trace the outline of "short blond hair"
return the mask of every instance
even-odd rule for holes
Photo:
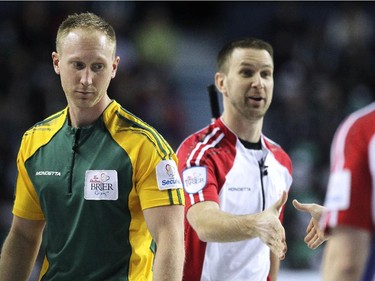
[[[74,29],[83,29],[94,30],[99,31],[104,33],[107,37],[114,45],[114,54],[116,50],[116,36],[114,28],[107,22],[102,18],[90,12],[85,12],[87,13],[82,13],[78,14],[76,13],[68,16],[60,25],[57,32],[56,41],[56,48],[57,52],[61,52],[61,45],[63,40],[68,34],[68,33]]]

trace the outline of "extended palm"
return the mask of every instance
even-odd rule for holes
[[[273,205],[269,208],[262,212],[258,214],[259,218],[258,220],[257,229],[259,234],[259,238],[264,242],[279,259],[284,259],[287,249],[285,231],[279,219],[280,210],[287,201],[287,194],[284,190],[284,192],[280,199]]]
[[[309,248],[315,249],[328,239],[319,225],[319,222],[324,210],[323,206],[313,203],[307,203],[303,204],[294,199],[292,202],[294,207],[298,210],[304,212],[309,212],[311,216],[310,221],[306,229],[306,235],[304,240]]]

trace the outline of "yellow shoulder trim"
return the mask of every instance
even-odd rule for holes
[[[106,110],[103,115],[105,122],[112,134],[127,131],[132,133],[133,140],[139,137],[138,141],[148,140],[156,150],[159,155],[160,159],[172,159],[175,153],[166,140],[160,134],[157,130],[142,120],[138,117],[129,112],[125,109],[121,107],[121,105],[114,101],[113,101]],[[108,119],[117,117],[115,122],[108,121],[110,120]]]
[[[50,141],[50,140],[61,128],[63,126],[67,116],[67,107],[65,109],[50,116],[42,121],[37,123],[32,127],[25,132],[22,139],[22,146],[25,159],[29,158],[30,156],[34,154],[36,150]]]

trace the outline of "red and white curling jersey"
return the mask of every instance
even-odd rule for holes
[[[325,204],[328,210],[327,214],[323,215],[322,222],[323,226],[327,231],[331,228],[340,225],[349,225],[368,230],[371,234],[374,242],[375,238],[375,131],[375,102],[347,116],[337,130],[332,143],[331,152],[331,167]],[[366,275],[362,280],[375,280],[374,272],[375,264],[375,247],[373,242],[372,247],[372,252],[369,258]]]
[[[280,197],[284,190],[289,191],[292,181],[292,165],[289,157],[280,146],[262,135],[261,140],[262,149],[247,149],[241,142],[234,133],[227,128],[220,118],[215,122],[185,139],[177,151],[179,162],[179,170],[183,180],[186,202],[186,211],[194,204],[204,201],[216,201],[222,210],[229,213],[238,215],[259,213],[274,204]],[[226,281],[230,280],[263,281],[267,280],[270,267],[270,249],[258,238],[238,242],[222,243],[203,243],[185,219],[186,260],[184,272],[184,281]]]

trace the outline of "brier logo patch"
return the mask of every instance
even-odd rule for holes
[[[87,170],[85,177],[84,198],[87,200],[118,200],[118,182],[117,171],[113,170]]]
[[[207,180],[207,171],[205,167],[201,166],[197,166],[189,168],[188,168],[184,170],[182,174],[183,178],[183,182],[185,191],[190,194],[196,193],[197,192],[201,190],[206,186]]]

